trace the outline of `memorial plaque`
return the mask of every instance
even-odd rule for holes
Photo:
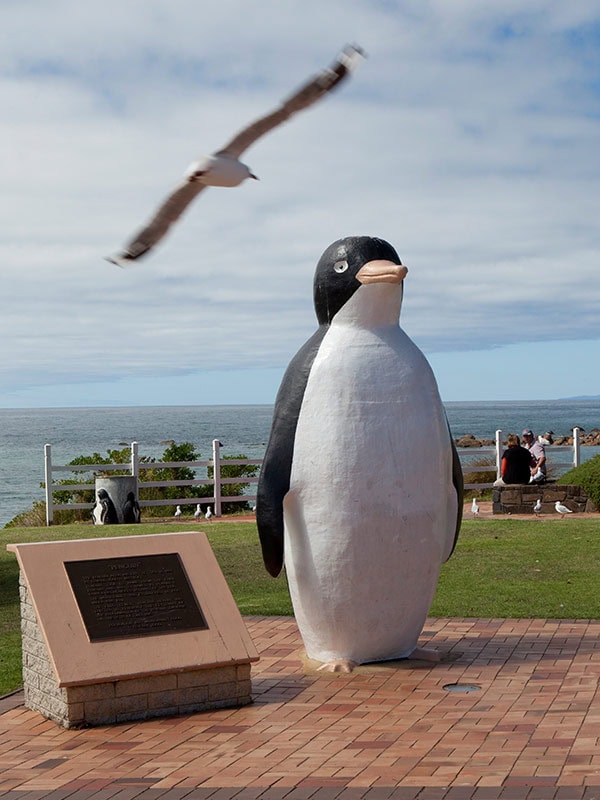
[[[178,554],[169,553],[74,561],[65,561],[64,565],[90,641],[155,635],[176,632],[207,629],[207,624]]]

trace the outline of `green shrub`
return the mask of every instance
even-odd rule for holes
[[[46,525],[46,505],[45,501],[33,500],[32,508],[16,515],[14,518],[5,524],[4,528],[19,527],[38,527]]]
[[[255,477],[259,469],[258,465],[244,465],[226,464],[227,460],[243,460],[247,458],[244,454],[236,454],[238,455],[223,456],[221,460],[220,474],[222,478]],[[221,484],[221,497],[231,497],[243,495],[247,484],[241,483]],[[231,513],[242,512],[250,510],[250,506],[248,502],[239,502],[229,503],[222,501],[222,511],[225,513]],[[211,480],[214,476],[214,468],[209,466],[207,470],[208,476]],[[213,487],[209,485],[210,493],[213,493]]]
[[[68,463],[69,466],[76,466],[96,464],[109,464],[116,463],[125,465],[123,469],[112,471],[109,475],[130,475],[131,450],[128,446],[120,450],[107,450],[107,456],[103,457],[98,452],[88,455],[80,455]],[[53,501],[58,504],[77,503],[94,503],[95,494],[94,489],[87,489],[75,490],[71,489],[63,491],[57,490],[53,492]],[[91,511],[87,509],[59,509],[54,511],[54,524],[62,525],[90,521],[91,517]],[[67,478],[57,481],[57,485],[89,484],[94,482],[94,475],[103,473],[79,472],[75,471]],[[40,483],[41,487],[45,489],[45,483]],[[144,461],[143,456],[139,461]]]
[[[200,460],[201,454],[195,450],[191,443],[174,444],[164,451],[163,455],[152,470],[143,470],[142,481],[161,481],[194,480],[196,476],[194,469],[189,467],[161,468],[160,462],[183,462]],[[206,498],[206,506],[213,504],[214,494],[214,486],[208,483],[176,487],[140,487],[139,500],[190,498],[190,503],[195,503],[197,498]],[[246,460],[245,454],[221,456],[221,468],[220,473],[222,478],[254,477],[258,470],[258,465],[227,465],[227,460]],[[246,483],[221,485],[221,497],[243,496]],[[232,503],[222,502],[222,513],[233,513],[250,510],[249,502],[242,501]],[[172,508],[163,506],[143,508],[144,517],[163,517],[172,515]],[[207,477],[213,480],[214,470],[210,465],[207,469]]]
[[[495,458],[483,456],[463,465],[463,475],[465,484],[480,484],[493,483],[496,479],[496,463]],[[465,499],[471,499],[472,497],[485,498],[491,497],[492,489],[473,489],[471,490],[465,490]],[[491,469],[484,469],[487,467]]]
[[[140,464],[153,466],[141,472],[141,482],[162,481],[191,481],[196,479],[196,471],[191,466],[163,467],[160,463],[200,461],[201,456],[192,443],[186,442],[178,444],[174,442],[164,450],[160,460],[144,456],[139,457]],[[191,486],[139,487],[139,500],[161,500],[189,498],[192,508],[197,498],[206,498],[206,506],[213,502],[214,490],[212,484],[196,484]],[[86,455],[81,455],[69,462],[69,466],[105,464],[124,464],[123,469],[111,471],[110,475],[130,475],[131,451],[128,446],[120,450],[107,450],[106,458],[96,452]],[[44,525],[46,518],[46,501],[34,501],[31,509],[20,514],[7,523],[5,527],[32,527]],[[258,465],[238,465],[226,464],[227,460],[244,460],[246,455],[222,456],[221,473],[222,478],[255,477],[258,471]],[[94,503],[95,489],[82,489],[55,490],[53,494],[54,503]],[[54,509],[54,524],[61,525],[91,521],[91,511],[87,509]],[[90,470],[83,473],[75,471],[69,477],[56,482],[61,485],[89,484],[94,482],[94,471]],[[169,506],[153,506],[142,509],[144,517],[167,517],[172,515],[173,509]],[[246,483],[222,484],[222,496],[234,497],[243,495]],[[245,501],[222,503],[222,512],[229,513],[248,511],[251,505]],[[213,478],[214,470],[208,466],[208,478]]]
[[[557,484],[568,485],[576,485],[581,487],[598,508],[600,508],[600,455],[598,455],[566,473],[557,480]]]

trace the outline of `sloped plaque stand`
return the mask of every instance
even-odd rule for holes
[[[259,657],[204,533],[197,532],[7,545],[19,560],[23,646],[23,674],[26,706],[66,727],[96,725],[243,705],[251,702],[250,664]]]

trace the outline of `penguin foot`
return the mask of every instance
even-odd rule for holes
[[[438,651],[428,648],[416,647],[413,651],[407,658],[409,659],[426,661],[433,662],[440,662],[442,657]]]
[[[348,659],[336,659],[322,664],[316,669],[319,671],[334,673],[343,673],[348,674],[352,672],[358,663]]]

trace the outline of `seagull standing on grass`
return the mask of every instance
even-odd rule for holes
[[[176,508],[174,515],[174,517],[178,519],[179,518],[182,516],[182,511],[180,505],[177,505]]]
[[[542,509],[542,504],[541,497],[539,497],[533,508],[534,514],[538,517]]]
[[[210,156],[205,156],[192,163],[184,175],[183,179],[166,198],[149,221],[124,247],[122,251],[106,259],[123,267],[144,255],[160,241],[196,196],[208,186],[235,187],[250,178],[257,179],[248,166],[240,161],[239,157],[257,140],[298,112],[310,106],[333,89],[349,75],[364,54],[357,45],[347,45],[330,68],[323,70],[304,84],[272,112],[258,119],[238,133],[223,147]]]
[[[201,505],[198,503],[196,507],[196,509],[194,513],[194,517],[197,519],[201,516],[202,512]]]
[[[471,510],[474,516],[478,516],[479,514],[479,506],[475,497],[474,497],[472,501],[472,505]]]
[[[555,509],[563,518],[566,514],[570,514],[574,512],[559,501],[556,501],[555,505]]]
[[[212,511],[211,506],[208,506],[207,510],[205,514],[205,519],[209,522],[213,515]]]

